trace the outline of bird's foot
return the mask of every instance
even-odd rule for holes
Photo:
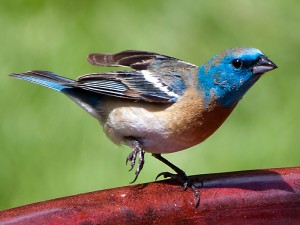
[[[138,156],[138,161],[136,170],[135,171],[135,177],[133,181],[129,183],[134,183],[137,179],[143,167],[144,163],[144,155],[145,153],[140,142],[138,140],[134,139],[132,139],[131,142],[133,149],[131,153],[130,153],[126,159],[126,166],[130,160],[130,162],[131,162],[129,171],[131,171],[134,167],[136,163],[136,159]]]
[[[156,181],[159,177],[163,176],[165,178],[169,178],[174,179],[183,184],[184,190],[186,190],[189,188],[191,188],[196,198],[196,208],[199,206],[200,202],[200,196],[197,188],[193,181],[185,174],[185,172],[164,158],[159,154],[153,154],[151,155],[171,168],[177,173],[175,174],[167,172],[163,172],[158,174],[156,178]],[[203,186],[203,184],[201,181],[201,186]]]
[[[155,180],[157,180],[159,177],[170,178],[175,180],[182,184],[184,188],[184,190],[186,190],[190,187],[194,194],[194,195],[196,198],[196,208],[199,206],[200,202],[200,197],[199,192],[196,186],[190,178],[186,175],[184,171],[180,171],[180,172],[175,174],[168,172],[162,172],[158,174]]]

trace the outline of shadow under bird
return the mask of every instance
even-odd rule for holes
[[[135,178],[131,183],[135,182],[144,165],[144,153],[148,152],[174,170],[175,174],[163,172],[156,177],[174,178],[181,182],[186,190],[190,186],[196,197],[198,206],[200,199],[198,191],[193,183],[182,170],[161,156],[161,154],[184,150],[200,143],[216,131],[229,115],[243,96],[260,77],[264,73],[278,67],[260,51],[254,48],[233,48],[222,52],[212,58],[200,67],[172,57],[152,52],[131,50],[124,51],[114,54],[90,54],[87,61],[93,65],[101,66],[131,67],[133,70],[86,74],[74,80],[57,75],[51,72],[34,70],[28,72],[11,74],[11,76],[28,81],[62,92],[83,108],[100,122],[107,137],[117,144],[125,144],[133,148],[126,160],[126,164],[130,161],[130,171],[137,164],[135,171]]]

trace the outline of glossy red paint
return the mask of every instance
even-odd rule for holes
[[[129,186],[66,197],[19,207],[0,212],[0,225],[13,224],[31,225],[36,224],[52,225],[61,224],[175,224],[263,224],[267,225],[286,224],[293,225],[300,224],[300,167],[298,168],[287,168],[237,172],[196,176],[191,177],[200,185],[199,180],[203,179],[204,187],[199,189],[201,198],[200,206],[195,209],[195,198],[191,190],[184,191],[182,187],[170,180]]]

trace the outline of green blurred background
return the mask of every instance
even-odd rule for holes
[[[300,122],[299,118],[300,80],[299,68],[300,52],[300,1],[259,0],[245,1],[191,1],[159,0],[145,1],[72,1],[9,0],[0,2],[0,69],[1,73],[0,86],[1,119],[0,128],[0,210],[47,199],[126,185],[133,179],[134,175],[125,165],[125,159],[131,149],[123,146],[116,146],[107,139],[97,121],[63,95],[43,87],[8,77],[11,72],[21,72],[34,69],[48,70],[72,78],[87,73],[114,69],[94,67],[85,62],[87,54],[93,52],[115,52],[128,49],[149,50],[176,57],[192,63],[200,65],[222,50],[238,46],[246,46],[259,48],[277,64],[280,68],[267,74],[252,88],[222,127],[204,143],[191,149],[165,156],[189,174],[208,173],[276,167],[300,166]],[[147,154],[146,163],[138,182],[152,182],[158,173],[170,169]]]

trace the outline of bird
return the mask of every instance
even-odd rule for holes
[[[116,144],[123,144],[133,148],[126,160],[126,165],[130,163],[130,172],[135,167],[135,177],[131,183],[135,182],[143,168],[145,151],[171,168],[175,173],[165,172],[159,173],[156,179],[160,177],[177,179],[183,185],[185,190],[191,188],[199,204],[200,198],[197,188],[183,170],[179,168],[162,156],[164,154],[185,150],[202,142],[215,132],[232,112],[244,95],[264,73],[277,68],[276,64],[256,48],[238,47],[225,50],[214,56],[202,65],[198,66],[173,57],[149,51],[129,50],[119,52],[114,54],[92,53],[88,55],[87,61],[94,66],[123,67],[130,67],[132,70],[125,70],[86,74],[79,77],[75,80],[58,75],[52,72],[40,70],[34,70],[22,73],[12,73],[10,76],[31,82],[59,91],[66,95],[99,121],[106,136]]]

